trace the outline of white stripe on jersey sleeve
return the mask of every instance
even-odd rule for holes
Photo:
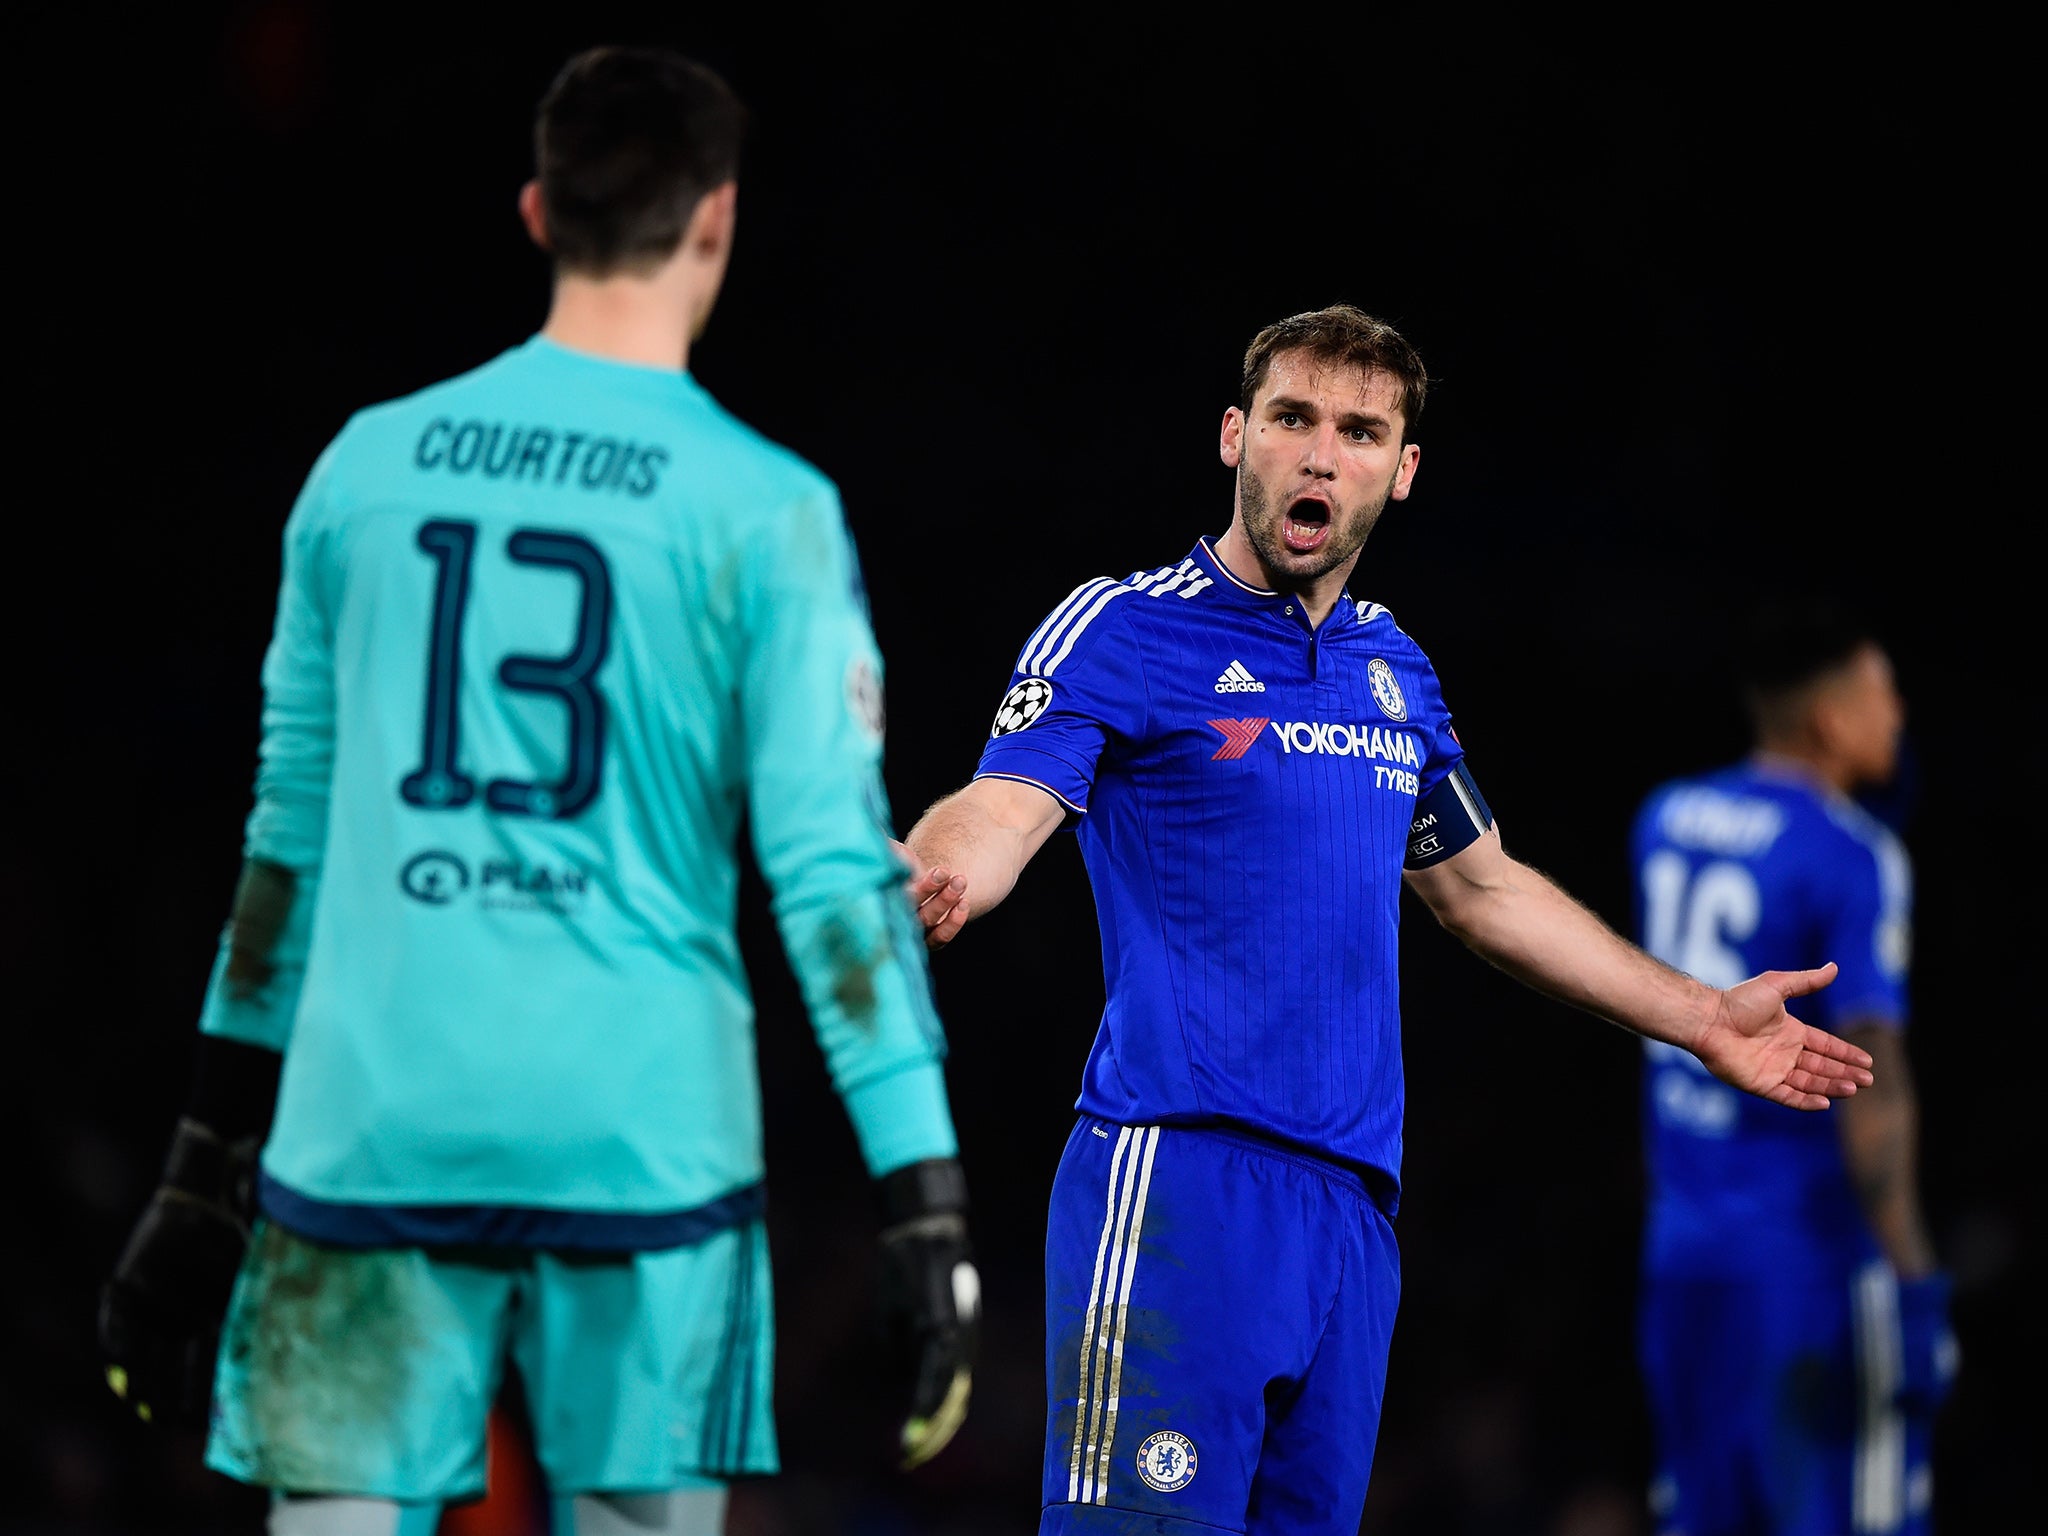
[[[1035,672],[1036,653],[1049,644],[1058,627],[1088,599],[1107,585],[1113,585],[1108,578],[1098,577],[1082,583],[1052,611],[1027,641],[1019,657],[1016,669],[1020,672]]]
[[[1136,573],[1122,582],[1103,577],[1084,582],[1054,609],[1025,643],[1015,669],[1024,674],[1050,675],[1070,652],[1083,631],[1115,596],[1139,592],[1156,597],[1184,587],[1181,596],[1187,597],[1212,584],[1191,556],[1176,565],[1145,573]]]
[[[1166,566],[1150,572],[1138,572],[1127,578],[1125,583],[1135,590],[1144,591],[1173,572],[1174,567]]]
[[[1880,911],[1872,938],[1874,958],[1881,972],[1895,981],[1905,977],[1911,959],[1913,875],[1910,857],[1900,839],[1883,823],[1852,802],[1831,799],[1825,803],[1829,818],[1868,850],[1875,862],[1879,883]]]
[[[1063,641],[1057,650],[1037,668],[1041,675],[1050,676],[1069,653],[1080,636],[1105,606],[1118,596],[1130,594],[1133,589],[1120,584],[1113,584],[1093,599],[1092,603],[1066,631]]]
[[[1161,596],[1176,589],[1197,572],[1191,556],[1175,568],[1171,578],[1152,588],[1148,595],[1155,597]]]

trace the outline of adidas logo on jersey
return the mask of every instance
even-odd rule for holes
[[[1266,685],[1256,679],[1240,661],[1233,659],[1226,670],[1219,677],[1213,689],[1219,693],[1245,693],[1266,691]]]

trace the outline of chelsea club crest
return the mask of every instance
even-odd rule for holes
[[[1197,1471],[1197,1459],[1195,1448],[1187,1437],[1172,1431],[1158,1431],[1147,1437],[1139,1447],[1136,1458],[1139,1475],[1147,1486],[1158,1492],[1175,1492],[1187,1486]]]
[[[1395,721],[1405,721],[1407,712],[1404,698],[1389,662],[1376,656],[1368,666],[1368,678],[1371,691],[1378,706],[1386,716]]]

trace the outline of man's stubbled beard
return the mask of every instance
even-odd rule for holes
[[[1292,584],[1307,584],[1350,561],[1359,552],[1391,498],[1394,480],[1389,481],[1377,504],[1361,514],[1348,514],[1331,503],[1330,532],[1323,547],[1309,558],[1287,549],[1280,531],[1285,508],[1273,509],[1264,484],[1250,469],[1246,459],[1239,464],[1239,502],[1246,536],[1267,572]],[[1320,561],[1313,569],[1303,570],[1296,564],[1305,557]],[[1350,536],[1350,525],[1356,523],[1356,537]]]

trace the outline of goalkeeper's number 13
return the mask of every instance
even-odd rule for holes
[[[568,748],[564,775],[552,784],[497,777],[483,787],[484,804],[500,814],[558,819],[575,816],[597,796],[601,783],[607,707],[593,682],[609,651],[613,588],[609,568],[601,551],[581,534],[521,528],[509,534],[505,552],[514,563],[562,570],[580,581],[581,595],[572,648],[560,657],[507,655],[496,668],[499,684],[514,691],[550,695],[561,700],[567,711]],[[458,809],[475,799],[478,784],[459,767],[462,631],[472,580],[478,525],[464,520],[432,519],[419,528],[415,542],[438,566],[429,640],[421,764],[401,780],[400,794],[407,803],[426,810]]]

